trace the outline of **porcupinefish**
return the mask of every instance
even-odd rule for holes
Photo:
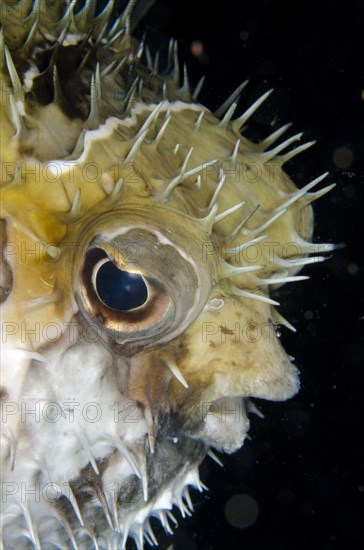
[[[312,244],[313,218],[310,203],[333,187],[311,191],[327,174],[298,189],[282,169],[283,164],[312,143],[289,148],[302,134],[278,142],[288,124],[256,144],[241,135],[247,120],[271,92],[267,92],[237,118],[234,114],[244,81],[214,114],[197,101],[200,85],[191,93],[186,71],[180,75],[176,43],[171,40],[167,66],[162,72],[148,50],[131,36],[132,0],[116,18],[111,0],[98,10],[94,0],[79,6],[75,0],[4,0],[1,4],[1,168],[2,172],[1,255],[1,409],[2,537],[4,549],[53,548],[124,548],[129,537],[142,549],[144,541],[157,545],[150,518],[158,518],[167,532],[172,532],[173,506],[188,514],[191,504],[188,487],[204,490],[198,474],[201,461],[216,450],[230,454],[242,446],[249,428],[248,412],[255,409],[251,399],[284,400],[298,392],[298,372],[282,347],[275,331],[278,324],[290,325],[278,312],[269,290],[307,277],[296,275],[303,265],[322,260],[333,245]],[[227,413],[231,410],[240,411],[238,422]]]

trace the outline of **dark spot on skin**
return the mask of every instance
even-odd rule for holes
[[[0,259],[0,304],[6,300],[10,294],[13,286],[13,276],[11,268],[4,255],[5,245],[7,240],[6,229],[6,224],[5,220],[0,220],[0,244],[2,252]]]
[[[180,354],[186,351],[188,351],[188,346],[186,344],[183,340],[180,340],[178,343],[178,354]]]
[[[221,333],[226,334],[232,335],[235,334],[235,331],[227,328],[221,325],[220,324],[219,328],[221,332]]]
[[[8,398],[8,394],[4,387],[1,387],[0,390],[0,401],[4,401]]]
[[[220,410],[220,405],[217,403],[212,403],[209,408],[208,411],[209,413],[214,414],[219,414]]]
[[[24,144],[19,145],[18,149],[19,153],[19,156],[32,156],[30,155],[34,154],[34,147],[26,143]]]

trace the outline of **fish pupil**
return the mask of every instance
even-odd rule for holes
[[[99,297],[106,306],[114,310],[125,311],[134,309],[142,305],[146,302],[148,295],[147,287],[142,276],[136,274],[121,270],[112,262],[108,261],[101,266],[97,273],[95,283],[97,292]]]

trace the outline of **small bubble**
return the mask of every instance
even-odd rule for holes
[[[246,40],[249,38],[249,32],[245,29],[241,31],[239,35],[241,40],[245,41]]]
[[[359,268],[357,264],[355,263],[349,263],[347,266],[347,271],[352,275],[357,275],[359,271]]]
[[[256,500],[247,494],[236,494],[228,500],[225,506],[225,515],[226,519],[230,525],[239,529],[243,529],[252,526],[256,521],[259,514],[259,508]]]
[[[304,317],[306,320],[310,320],[313,319],[314,315],[312,311],[308,310],[304,313]]]
[[[354,159],[354,155],[352,150],[348,147],[346,146],[343,146],[336,148],[334,152],[333,153],[333,162],[337,168],[345,169],[349,168],[352,164]]]
[[[199,40],[195,40],[191,42],[191,47],[190,47],[192,55],[195,56],[202,65],[207,65],[209,62],[209,58],[204,49],[203,43]]]
[[[193,40],[191,44],[191,53],[196,57],[200,57],[204,52],[204,48],[202,42],[199,40]]]

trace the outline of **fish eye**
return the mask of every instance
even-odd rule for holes
[[[142,272],[134,266],[118,265],[114,258],[110,257],[105,249],[93,247],[86,252],[80,279],[82,300],[87,312],[88,316],[100,323],[109,331],[116,340],[123,340],[122,335],[128,333],[128,339],[134,339],[153,332],[164,323],[171,309],[171,298],[167,290],[157,278]]]
[[[111,224],[110,216],[101,217],[84,231],[72,265],[71,276],[77,314],[86,327],[91,325],[97,334],[106,345],[120,345],[124,347],[123,353],[131,354],[165,343],[179,335],[196,317],[205,305],[214,283],[211,275],[212,271],[210,262],[201,263],[199,256],[201,240],[199,234],[186,244],[184,234],[173,234],[173,240],[156,228],[146,229],[137,225],[139,212],[123,213],[123,225],[117,220]],[[197,251],[194,256],[190,251]]]
[[[105,259],[94,271],[94,287],[99,298],[105,306],[113,310],[120,311],[129,311],[142,306],[148,300],[148,289],[143,277],[139,274],[126,271],[121,269],[108,259]]]

